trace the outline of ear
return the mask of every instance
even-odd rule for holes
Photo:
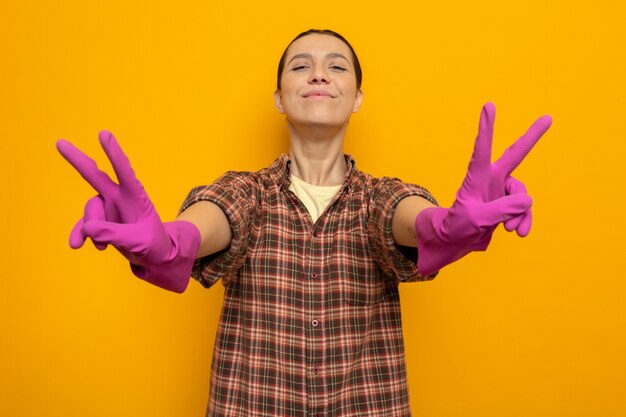
[[[355,113],[359,111],[363,98],[363,93],[361,89],[358,89],[356,95],[355,101],[353,109],[353,113]]]
[[[275,90],[274,94],[274,98],[275,106],[278,112],[282,114],[286,113],[285,112],[282,103],[282,95],[280,90]]]

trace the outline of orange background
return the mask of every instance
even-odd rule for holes
[[[61,137],[71,140],[111,172],[97,141],[97,131],[107,128],[115,133],[164,219],[172,219],[190,187],[210,182],[227,169],[255,170],[269,164],[287,145],[285,121],[272,107],[276,65],[285,45],[298,33],[311,27],[335,29],[346,36],[357,50],[364,69],[364,104],[351,122],[346,147],[362,170],[377,175],[392,175],[428,187],[445,206],[451,203],[470,156],[482,103],[493,100],[498,110],[494,155],[499,153],[543,113],[551,113],[555,124],[516,173],[534,197],[534,229],[526,240],[498,230],[487,253],[472,255],[446,268],[434,282],[401,286],[411,401],[414,415],[422,417],[483,416],[626,416],[626,326],[624,255],[626,103],[626,8],[621,1],[568,2],[564,1],[384,2],[372,7],[361,1],[313,2],[129,2],[88,2],[75,1],[4,2],[0,5],[2,169],[0,319],[0,416],[35,416],[203,416],[207,399],[212,348],[223,291],[220,283],[208,291],[195,283],[180,297],[133,278],[124,259],[111,249],[99,253],[91,244],[76,252],[68,247],[67,236],[93,191],[56,152],[54,142]]]

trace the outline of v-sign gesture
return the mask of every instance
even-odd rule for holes
[[[200,233],[194,224],[184,221],[162,223],[158,214],[142,185],[136,177],[128,159],[110,132],[102,131],[99,135],[100,142],[115,171],[119,184],[114,182],[109,176],[98,168],[93,160],[67,141],[61,139],[57,143],[57,149],[63,156],[99,194],[86,202],[83,216],[74,227],[70,235],[70,246],[75,249],[82,246],[87,237],[91,238],[97,248],[103,249],[110,244],[117,248],[130,262],[132,271],[136,276],[161,287],[177,292],[183,292],[187,286],[193,264],[200,242]]]
[[[446,265],[457,260],[472,251],[486,250],[496,226],[502,222],[509,231],[516,230],[519,236],[526,236],[530,231],[532,219],[531,212],[532,201],[523,184],[510,175],[551,125],[551,116],[544,116],[536,120],[526,133],[510,146],[497,161],[492,163],[491,157],[495,109],[492,103],[488,103],[483,107],[480,119],[479,129],[473,153],[466,176],[451,208],[430,208],[420,211],[415,223],[418,249],[418,271],[425,276],[430,275]]]

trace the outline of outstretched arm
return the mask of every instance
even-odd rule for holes
[[[201,241],[196,258],[204,257],[228,248],[232,239],[232,234],[228,218],[219,206],[209,201],[199,201],[188,208],[178,216],[177,220],[187,221],[193,223],[199,230],[201,237]]]
[[[415,221],[416,217],[422,210],[436,206],[424,198],[417,196],[411,196],[403,199],[399,202],[394,213],[392,221],[392,231],[395,243],[402,246],[413,247],[417,246],[415,227]]]
[[[551,125],[551,116],[544,116],[536,120],[526,133],[510,146],[496,162],[491,163],[491,156],[495,110],[494,104],[488,103],[482,109],[478,133],[473,154],[463,183],[456,196],[456,200],[450,208],[427,207],[423,204],[405,202],[408,198],[400,202],[393,220],[394,237],[399,244],[404,244],[409,231],[415,233],[415,243],[418,249],[418,269],[421,275],[428,276],[446,265],[459,259],[472,251],[482,251],[488,248],[494,229],[503,222],[507,231],[515,230],[519,236],[526,236],[530,231],[532,220],[531,206],[532,200],[526,191],[524,184],[512,177],[512,173]],[[409,223],[413,217],[413,229]]]
[[[62,155],[98,193],[86,203],[83,216],[75,225],[70,235],[70,247],[80,248],[89,237],[98,249],[105,249],[110,243],[129,260],[132,272],[138,277],[163,288],[182,293],[187,287],[194,260],[200,255],[218,251],[229,245],[230,231],[227,220],[219,208],[204,205],[172,222],[162,222],[142,185],[136,177],[128,159],[110,132],[102,131],[99,135],[100,142],[114,169],[119,183],[114,182],[108,175],[99,169],[94,161],[70,143],[63,140],[57,141],[57,148]]]

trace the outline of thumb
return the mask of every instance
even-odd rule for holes
[[[103,244],[110,244],[114,246],[123,253],[129,253],[135,256],[141,256],[147,254],[149,247],[149,239],[146,234],[139,224],[121,224],[98,220],[84,222],[83,228],[84,233],[93,240]]]
[[[507,222],[529,210],[532,205],[532,200],[530,196],[523,194],[516,194],[505,196],[489,202],[483,203],[474,207],[478,212],[475,216],[478,225],[482,227],[491,227],[496,226],[500,223]]]

